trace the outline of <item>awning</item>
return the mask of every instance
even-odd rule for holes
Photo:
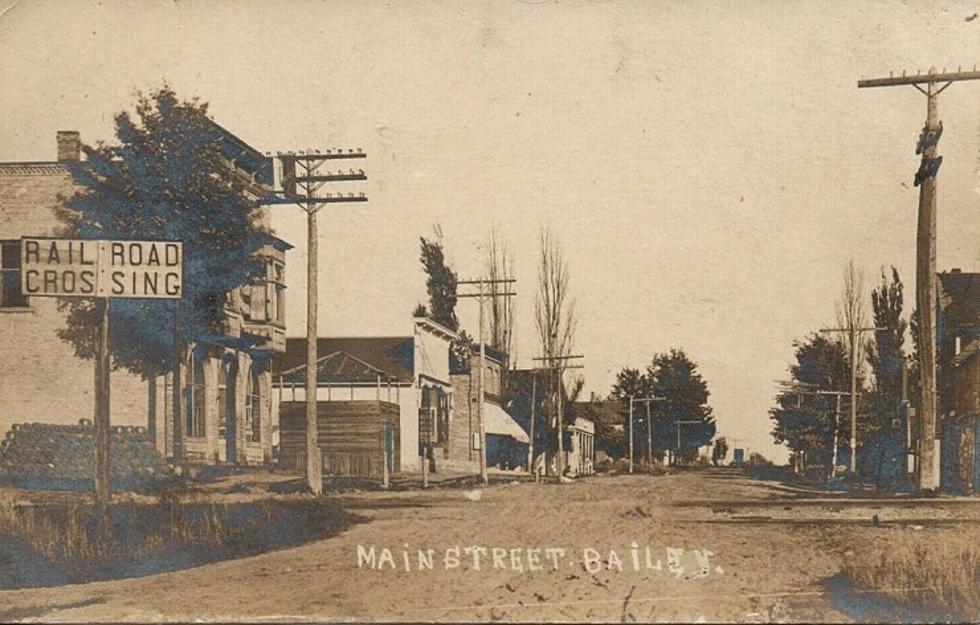
[[[485,430],[486,434],[491,434],[507,436],[511,437],[522,443],[529,443],[529,437],[522,427],[508,414],[499,406],[495,404],[484,402],[483,407],[483,414],[485,422]]]

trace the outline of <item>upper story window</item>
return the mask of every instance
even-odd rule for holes
[[[244,320],[248,321],[264,323],[272,322],[281,324],[285,323],[285,297],[284,268],[282,263],[267,258],[264,276],[256,278],[252,283],[240,287],[241,312]]]
[[[0,245],[0,308],[20,308],[28,306],[28,297],[22,292],[21,275],[20,240],[1,240]]]

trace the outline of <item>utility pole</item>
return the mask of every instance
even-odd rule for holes
[[[980,74],[975,65],[972,71],[938,72],[933,67],[924,75],[906,76],[906,71],[900,76],[858,81],[858,88],[911,85],[927,97],[927,118],[916,148],[916,154],[921,154],[921,161],[913,184],[920,187],[917,230],[916,259],[916,301],[919,318],[918,333],[921,397],[919,450],[917,484],[919,490],[939,488],[939,477],[935,467],[935,442],[937,422],[936,359],[936,326],[935,309],[937,293],[936,268],[937,174],[943,158],[937,155],[937,144],[943,130],[942,124],[938,117],[938,95],[956,81],[980,80]]]
[[[318,261],[318,230],[317,215],[322,207],[331,203],[363,202],[368,200],[362,192],[355,197],[354,193],[318,196],[317,192],[327,183],[350,181],[363,181],[367,179],[363,169],[320,174],[320,167],[328,161],[366,158],[361,149],[344,151],[337,149],[324,151],[312,150],[276,154],[282,168],[281,185],[281,195],[270,202],[276,204],[297,203],[307,214],[307,346],[305,397],[307,434],[306,439],[306,474],[308,487],[316,495],[322,494],[322,463],[318,441],[317,415]],[[301,170],[297,176],[297,165]]]
[[[677,466],[678,458],[679,451],[681,447],[681,442],[680,425],[685,424],[699,424],[704,422],[701,420],[676,420],[675,423],[677,431],[677,446],[675,450],[674,457],[674,466]]]
[[[633,473],[634,458],[633,457],[633,427],[634,403],[639,403],[641,402],[646,404],[647,428],[647,461],[648,465],[652,465],[652,433],[650,409],[650,402],[661,401],[666,401],[666,398],[655,397],[637,398],[631,395],[629,407],[630,420],[629,427],[629,473]]]
[[[851,396],[853,405],[853,396],[850,392],[838,391],[814,390],[799,390],[790,388],[789,391],[797,394],[798,398],[798,404],[802,406],[801,399],[803,395],[820,396],[834,396],[836,401],[835,406],[833,431],[832,440],[832,463],[829,478],[833,478],[836,474],[838,463],[838,438],[837,433],[841,411],[841,396]]]
[[[850,374],[850,393],[851,397],[850,408],[850,435],[849,446],[850,450],[849,471],[852,478],[856,478],[856,422],[857,400],[857,373],[858,369],[857,354],[857,341],[864,332],[884,331],[888,328],[874,327],[849,327],[847,328],[829,328],[821,329],[820,333],[847,333],[849,342]]]
[[[530,411],[530,425],[529,436],[528,459],[528,472],[533,474],[533,457],[534,441],[535,421],[536,387],[537,371],[532,369],[532,389]]]
[[[96,353],[95,376],[96,385],[95,418],[93,424],[93,435],[95,446],[94,488],[95,494],[95,505],[99,531],[104,533],[110,529],[109,507],[111,492],[110,446],[111,440],[110,409],[110,378],[109,333],[109,297],[97,298],[101,319]]]
[[[571,365],[567,364],[568,361],[582,359],[584,355],[567,355],[563,356],[557,355],[555,356],[546,356],[533,358],[534,361],[545,361],[549,363],[549,366],[538,368],[540,370],[556,370],[558,379],[556,403],[558,439],[558,476],[560,484],[564,469],[563,418],[563,374],[566,369],[573,369],[582,368],[582,365]]]
[[[485,372],[485,340],[484,336],[485,298],[508,297],[516,296],[516,292],[498,292],[494,289],[490,294],[485,293],[485,287],[501,284],[511,284],[516,283],[516,279],[490,279],[482,277],[474,280],[457,281],[456,285],[478,285],[478,292],[474,294],[457,294],[457,298],[478,298],[479,306],[479,364],[478,387],[478,415],[480,446],[480,479],[483,484],[488,484],[488,476],[486,450],[486,432],[484,416]]]

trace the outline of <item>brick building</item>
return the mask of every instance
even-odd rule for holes
[[[271,460],[271,399],[270,358],[285,348],[283,257],[290,245],[271,236],[257,254],[265,260],[266,276],[227,295],[223,333],[188,348],[175,394],[172,373],[144,379],[120,369],[111,373],[111,417],[113,425],[129,426],[146,425],[160,454],[186,462],[262,463]],[[67,164],[81,160],[81,137],[74,131],[57,132],[57,161],[0,162],[0,335],[0,430],[5,432],[15,423],[75,424],[94,415],[94,363],[77,358],[72,347],[57,336],[65,321],[54,298],[24,296],[20,282],[20,237],[57,236],[62,225],[53,212],[60,200],[76,191]],[[231,170],[251,180],[254,197],[264,197],[272,183],[271,161],[218,125],[223,149]],[[173,396],[181,397],[181,428],[174,425]],[[270,226],[268,213],[262,214],[263,225]]]
[[[503,401],[505,354],[486,345],[484,352],[484,399],[483,414],[487,444],[487,466],[508,469],[526,465],[529,436],[504,408]],[[436,448],[447,466],[454,470],[475,471],[479,469],[480,452],[479,407],[479,346],[472,346],[468,370],[452,372],[454,404],[444,442]]]

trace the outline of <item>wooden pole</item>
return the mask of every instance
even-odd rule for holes
[[[478,380],[479,391],[478,398],[478,414],[480,445],[480,479],[483,484],[488,484],[488,476],[486,446],[486,431],[484,417],[484,405],[485,381],[484,377],[485,363],[484,314],[484,282],[482,277],[479,281],[479,365],[480,369]]]
[[[832,446],[833,450],[832,465],[830,475],[832,479],[836,474],[838,462],[838,432],[840,413],[840,394],[835,394],[836,399],[833,435],[833,442]]]
[[[652,427],[650,409],[650,401],[645,402],[646,407],[647,427],[647,463],[648,467],[652,467]]]
[[[856,469],[856,425],[857,403],[857,371],[858,363],[856,362],[857,356],[857,334],[853,325],[849,329],[850,359],[851,360],[850,383],[851,402],[850,403],[850,431],[849,446],[850,450],[849,467],[849,471],[852,480],[857,478]]]
[[[920,365],[921,402],[918,416],[920,423],[919,452],[917,458],[917,486],[919,490],[937,489],[939,485],[939,476],[935,468],[935,444],[937,413],[936,370],[936,225],[937,215],[936,200],[937,184],[936,177],[941,160],[937,155],[937,144],[942,128],[938,118],[937,96],[955,81],[980,80],[980,74],[974,66],[972,71],[936,72],[933,67],[926,75],[907,76],[903,70],[902,76],[858,81],[858,88],[911,85],[927,97],[927,118],[917,151],[921,153],[921,166],[915,182],[920,185],[916,246],[916,301],[919,318],[918,329],[918,345]]]
[[[308,263],[307,271],[307,353],[305,389],[306,427],[306,474],[308,487],[314,495],[320,495],[322,491],[322,466],[318,441],[317,406],[317,340],[318,334],[317,323],[318,237],[317,208],[312,197],[312,193],[308,193],[307,214],[308,219],[307,236]]]
[[[631,475],[634,469],[633,432],[634,409],[633,408],[634,403],[633,400],[633,396],[629,396],[629,457],[628,470]]]
[[[534,472],[533,466],[534,454],[533,456],[534,444],[535,420],[536,386],[536,372],[532,370],[532,388],[531,405],[530,426],[529,437],[528,460],[528,471],[532,473]]]
[[[96,403],[96,410],[93,429],[95,453],[94,485],[96,510],[100,524],[108,523],[108,515],[111,492],[110,455],[110,440],[111,436],[110,415],[109,331],[109,298],[100,298],[99,303],[101,319],[96,355]]]
[[[936,273],[936,255],[937,251],[936,232],[937,213],[936,202],[937,185],[936,176],[932,175],[921,181],[919,202],[916,247],[916,296],[918,320],[918,346],[919,352],[921,395],[919,453],[917,484],[919,490],[936,489],[939,485],[939,476],[935,468],[935,442],[937,425],[936,336],[936,319],[935,310],[937,294]],[[934,83],[927,85],[927,109],[926,132],[936,132],[942,128],[938,118],[937,93]],[[922,150],[922,165],[936,158],[937,144],[933,143]]]
[[[564,465],[565,461],[564,456],[563,431],[563,404],[562,400],[563,388],[563,371],[560,364],[557,373],[558,380],[557,395],[557,399],[556,403],[557,407],[558,443],[558,473],[559,483],[564,473]]]

